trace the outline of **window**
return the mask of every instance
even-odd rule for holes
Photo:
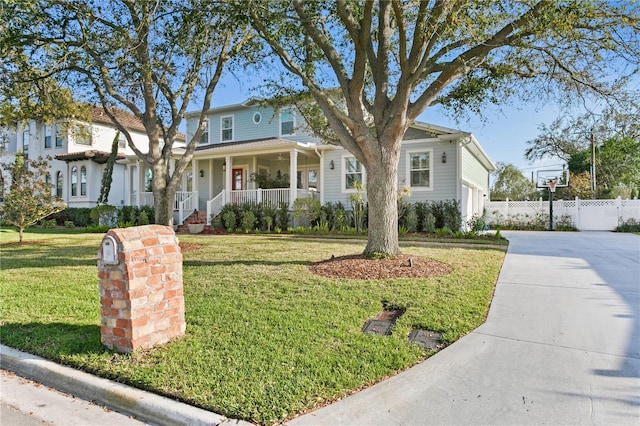
[[[56,174],[56,195],[58,198],[62,198],[63,192],[63,177],[62,172],[58,171]]]
[[[193,190],[193,174],[191,171],[187,171],[189,172],[186,172],[186,191],[188,192],[192,192]]]
[[[78,175],[78,171],[77,167],[74,166],[71,170],[71,196],[77,196],[77,191]]]
[[[209,142],[209,124],[208,120],[205,120],[205,124],[204,131],[200,139],[200,144],[208,144]]]
[[[430,172],[432,164],[432,158],[431,151],[416,151],[416,152],[407,152],[407,180],[411,188],[422,189],[431,189],[431,183]]]
[[[280,113],[280,135],[295,135],[295,120],[293,112],[290,110],[285,110]]]
[[[82,165],[80,173],[80,195],[82,196],[86,196],[87,194],[87,174],[86,167]]]
[[[261,121],[261,113],[259,112],[255,112],[253,116],[253,120],[254,124],[259,124]]]
[[[22,151],[25,159],[29,159],[29,153],[30,135],[30,131],[28,126],[23,132],[23,149]]]
[[[119,132],[118,139],[118,148],[122,149],[126,148],[127,141],[125,137],[121,134]]]
[[[361,163],[357,161],[354,157],[344,157],[344,181],[343,190],[347,191],[351,191],[356,190],[356,184],[358,183],[363,184],[363,177],[364,171]]]
[[[83,145],[92,146],[92,138],[91,129],[86,126],[76,126],[75,131],[75,143],[79,145]]]
[[[53,147],[52,146],[52,126],[46,124],[45,128],[44,147],[45,149]]]
[[[55,146],[58,147],[62,147],[63,143],[63,139],[61,125],[59,124],[58,123],[55,127]]]
[[[233,141],[233,116],[229,116],[227,117],[221,117],[221,141],[225,142],[226,141]]]

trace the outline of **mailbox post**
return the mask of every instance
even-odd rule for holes
[[[130,352],[138,348],[148,348],[168,341],[185,333],[183,285],[182,280],[182,256],[177,238],[172,228],[158,225],[149,225],[122,229],[112,229],[104,236],[98,255],[98,274],[100,282],[101,317],[101,342],[110,349],[115,349],[120,352]]]

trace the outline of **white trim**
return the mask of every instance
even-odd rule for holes
[[[366,179],[366,170],[364,166],[353,155],[349,154],[345,154],[341,156],[339,172],[341,173],[341,193],[356,193],[357,191],[355,188],[349,189],[346,188],[346,159],[352,158],[356,160],[361,166],[362,172],[361,170],[362,176],[362,184],[365,185]]]
[[[220,142],[233,142],[235,139],[235,119],[234,114],[229,114],[231,115],[225,115],[220,117]],[[231,118],[231,129],[225,128],[223,128],[223,123],[225,119],[230,118]],[[223,139],[223,134],[224,130],[231,130],[231,139]]]
[[[279,113],[279,135],[280,137],[285,136],[295,136],[296,134],[296,116],[295,112],[293,108],[284,108],[286,109],[282,109]],[[283,134],[282,131],[282,113],[287,112],[291,113],[293,120],[292,133],[288,134]]]
[[[434,148],[426,148],[422,149],[406,150],[405,177],[406,185],[410,188],[412,192],[420,192],[433,191],[434,187]],[[411,155],[416,153],[427,153],[429,156],[429,163],[428,167],[429,175],[429,186],[412,186],[411,181]]]

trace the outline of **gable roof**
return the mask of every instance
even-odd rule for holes
[[[109,107],[108,109],[123,126],[128,130],[146,134],[146,130],[141,120],[132,113],[116,107]],[[103,124],[109,126],[114,126],[114,125],[102,106],[92,105],[91,108],[91,119],[93,123]],[[179,132],[176,135],[176,141],[181,142],[186,142],[186,134]]]

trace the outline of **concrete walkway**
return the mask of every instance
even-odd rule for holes
[[[416,367],[334,404],[293,420],[290,425],[358,425],[491,424],[640,424],[640,236],[605,232],[504,232],[510,243],[487,322],[476,330]]]

